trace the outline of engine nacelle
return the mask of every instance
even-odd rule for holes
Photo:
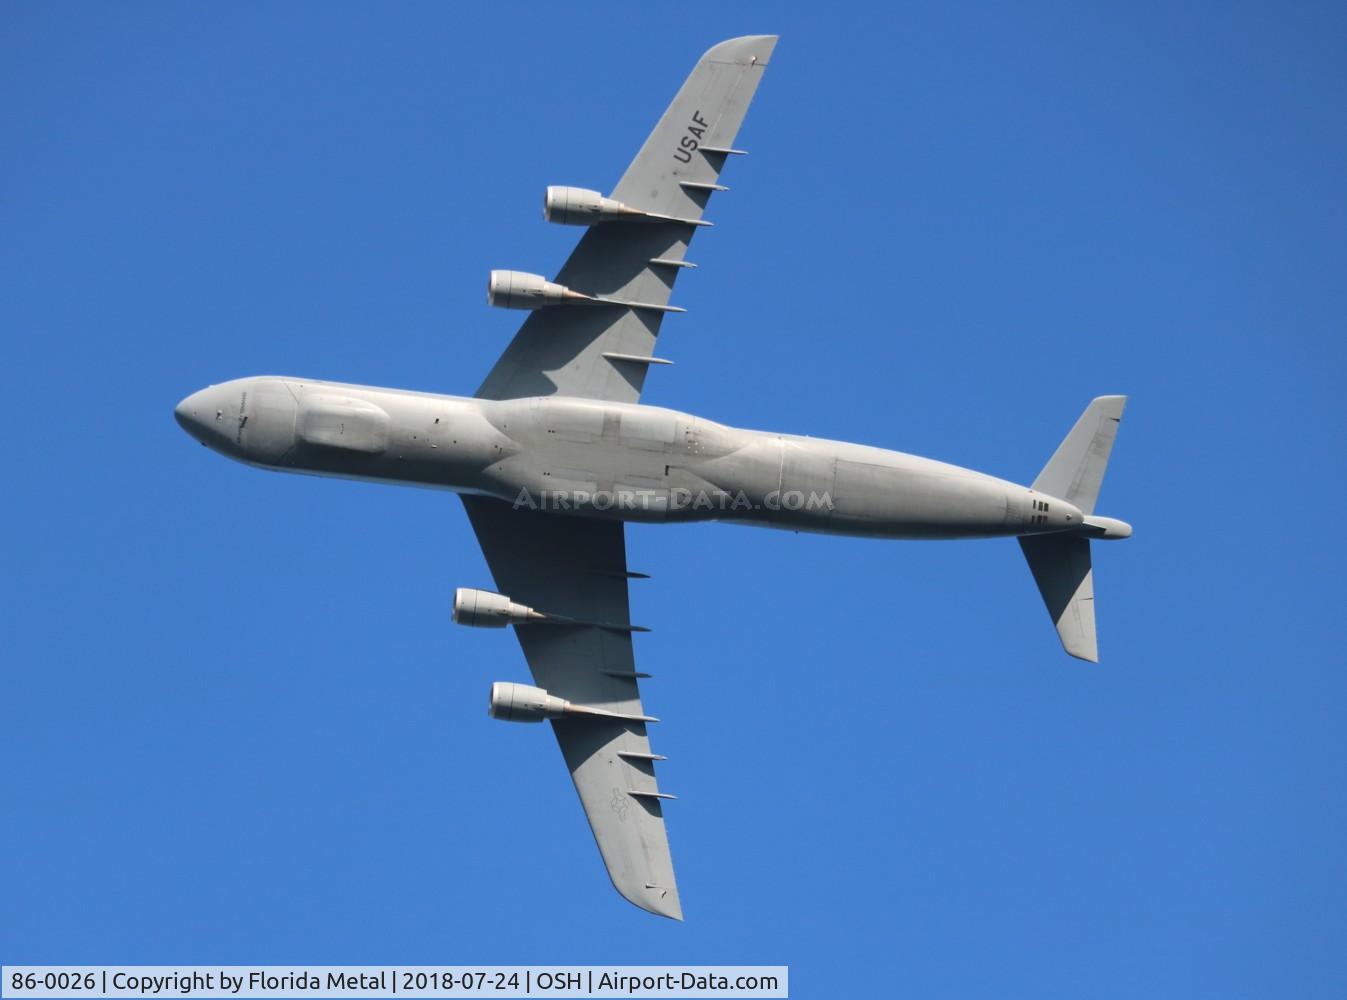
[[[641,714],[617,712],[595,706],[579,705],[552,695],[539,687],[509,682],[493,682],[491,689],[488,713],[491,717],[505,721],[534,722],[563,717],[649,723],[659,721],[654,717]]]
[[[533,310],[570,301],[586,301],[588,297],[574,292],[562,285],[548,281],[540,275],[523,272],[504,270],[493,270],[490,274],[488,285],[488,303],[496,307]]]
[[[452,615],[452,619],[455,623],[468,626],[502,628],[511,624],[520,624],[542,620],[545,616],[529,607],[513,602],[507,597],[498,593],[468,588],[458,588],[455,593]]]
[[[590,226],[603,221],[639,217],[645,214],[616,200],[602,196],[599,192],[586,189],[561,186],[551,186],[546,189],[544,208],[544,218],[549,222],[560,224]]]
[[[488,712],[490,717],[504,721],[525,722],[536,722],[559,717],[565,714],[569,706],[565,700],[551,695],[543,689],[534,686],[508,682],[494,682],[491,688]]]

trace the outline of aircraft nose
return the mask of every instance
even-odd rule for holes
[[[209,443],[207,439],[220,437],[220,431],[216,426],[221,424],[224,414],[222,409],[224,405],[218,386],[209,386],[191,394],[180,401],[174,409],[174,418],[181,428],[194,438],[203,443]]]
[[[194,437],[199,437],[201,417],[203,406],[203,397],[205,389],[191,394],[180,401],[174,409],[174,417],[178,425]]]

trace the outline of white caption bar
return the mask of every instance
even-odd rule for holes
[[[685,998],[714,997],[788,998],[788,966],[620,966],[598,967],[562,966],[403,966],[391,967],[320,966],[266,967],[232,966],[3,966],[3,998],[56,997],[97,998],[181,998],[404,997],[411,998],[560,997],[573,998],[658,997]]]

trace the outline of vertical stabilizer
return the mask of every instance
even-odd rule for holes
[[[1100,396],[1091,402],[1032,485],[1035,490],[1071,503],[1086,515],[1093,514],[1126,400],[1126,396]]]

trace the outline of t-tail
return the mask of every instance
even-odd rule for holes
[[[1115,519],[1093,515],[1126,400],[1125,396],[1100,396],[1091,402],[1031,486],[1033,490],[1069,502],[1084,514],[1083,526],[1072,532],[1023,536],[1018,539],[1065,650],[1074,657],[1098,663],[1090,538],[1113,539],[1130,537],[1131,526]]]

